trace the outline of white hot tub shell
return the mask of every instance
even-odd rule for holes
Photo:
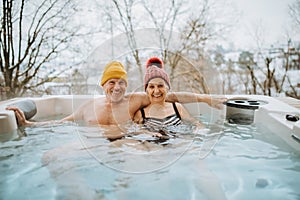
[[[287,143],[298,151],[300,151],[300,120],[294,122],[286,119],[286,115],[289,114],[300,116],[300,110],[276,99],[271,97],[259,95],[227,95],[226,98],[231,99],[242,98],[252,100],[264,101],[267,104],[260,105],[259,108],[254,111],[254,117],[253,124],[261,125],[265,127],[282,138]],[[60,96],[47,96],[39,98],[26,98],[34,101],[37,108],[37,112],[31,120],[39,120],[43,118],[60,115],[66,115],[70,114],[78,108],[83,103],[89,99],[98,97],[99,96],[76,95],[62,95]],[[185,104],[186,107],[193,116],[198,116],[200,115],[206,118],[211,123],[216,123],[225,122],[226,109],[218,110],[210,107],[204,103],[192,103],[188,104]],[[0,134],[8,134],[14,131],[18,128],[15,116],[13,111],[6,110],[6,106],[25,99],[23,98],[17,98],[6,101],[0,102]]]

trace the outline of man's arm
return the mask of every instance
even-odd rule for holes
[[[79,107],[76,111],[62,119],[60,121],[64,122],[67,121],[73,121],[75,122],[77,120],[83,120],[83,113],[86,106],[86,104],[83,104],[83,105]]]
[[[223,109],[223,103],[228,100],[227,99],[227,98],[219,96],[220,97],[216,96],[214,97],[210,95],[204,94],[199,94],[188,92],[170,92],[167,94],[166,101],[169,102],[188,103],[202,102],[206,103],[212,107],[219,109]],[[129,98],[131,106],[135,107],[135,111],[136,111],[141,107],[142,107],[146,106],[150,104],[150,100],[145,92],[134,92],[136,93],[131,93],[124,96]]]
[[[227,99],[224,97],[214,97],[210,95],[204,94],[199,94],[188,92],[169,92],[167,96],[166,101],[171,102],[187,103],[202,102],[206,103],[212,107],[219,109],[222,109],[223,105],[223,104]]]
[[[35,124],[35,122],[33,122],[26,120],[26,118],[24,112],[17,107],[7,107],[6,110],[10,110],[14,112],[16,117],[18,126],[30,126]]]
[[[136,112],[139,108],[144,107],[150,104],[150,101],[146,93],[144,92],[134,92],[132,93],[127,94],[126,93],[125,98],[128,98],[130,103],[130,106],[136,108]]]
[[[62,119],[63,120],[55,120],[39,122],[35,122],[27,120],[23,111],[16,107],[9,107],[5,109],[9,110],[14,111],[17,121],[18,126],[39,126],[46,125],[54,123],[61,123],[65,121],[72,121],[67,119],[66,120]]]
[[[17,107],[8,107],[5,109],[9,110],[14,111],[17,121],[18,126],[34,126],[47,125],[53,123],[60,123],[68,121],[82,120],[82,114],[84,107],[84,105],[77,110],[73,113],[60,120],[53,120],[41,122],[35,122],[27,120],[23,111]]]

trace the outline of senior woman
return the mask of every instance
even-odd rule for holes
[[[134,121],[139,124],[143,124],[148,130],[152,132],[156,132],[155,136],[161,137],[166,134],[167,127],[176,126],[184,122],[182,121],[192,123],[196,125],[201,128],[203,128],[203,126],[200,122],[193,118],[189,114],[182,104],[178,103],[172,103],[166,102],[166,98],[167,94],[171,87],[169,77],[167,73],[165,72],[164,67],[162,60],[156,57],[152,57],[146,61],[146,70],[144,78],[144,84],[145,90],[148,96],[150,101],[149,105],[137,111],[134,117]]]

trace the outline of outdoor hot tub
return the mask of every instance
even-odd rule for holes
[[[112,142],[102,137],[102,133],[110,128],[94,126],[88,126],[74,123],[54,124],[49,124],[45,126],[18,128],[15,117],[13,112],[5,110],[6,106],[25,100],[20,98],[0,103],[0,130],[1,134],[0,153],[1,164],[0,169],[0,196],[4,199],[133,199],[223,199],[267,199],[298,199],[300,195],[299,189],[300,179],[300,145],[299,141],[300,133],[300,121],[287,120],[287,116],[300,116],[299,110],[271,97],[255,95],[233,95],[226,97],[231,101],[221,111],[210,107],[204,103],[197,103],[185,104],[190,113],[203,122],[206,128],[200,135],[182,132],[180,136],[162,144],[154,144],[145,140],[141,137],[136,139],[138,143],[129,142],[121,145],[118,141]],[[39,98],[28,98],[36,103],[37,112],[30,120],[41,121],[60,118],[71,113],[84,102],[97,96],[47,96]],[[235,118],[230,117],[228,113],[232,113]],[[246,120],[235,120],[239,117]],[[233,110],[227,110],[231,106]]]
[[[237,113],[238,118],[242,118],[246,115],[250,116],[250,123],[248,118],[248,124],[254,123],[253,124],[265,127],[279,136],[286,142],[298,151],[300,150],[300,120],[288,120],[286,115],[293,116],[300,116],[300,111],[297,109],[271,97],[259,95],[229,95],[225,96],[231,101],[227,104],[227,109],[221,110],[217,110],[210,107],[203,103],[196,103],[186,104],[188,111],[194,116],[203,116],[210,120],[210,122],[223,121],[228,121],[227,117],[229,112]],[[42,118],[61,115],[65,116],[70,114],[83,103],[89,99],[97,97],[93,96],[79,95],[77,96],[69,95],[63,96],[47,96],[40,98],[26,98],[34,101],[37,108],[37,113],[32,118],[32,120],[38,120]],[[5,110],[6,107],[20,101],[25,100],[17,98],[8,101],[0,102],[0,134],[10,133],[14,131],[18,128],[16,120],[13,112]],[[240,123],[238,122],[230,122],[233,123]],[[236,102],[236,105],[232,105]]]

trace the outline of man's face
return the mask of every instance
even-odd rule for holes
[[[111,102],[116,103],[117,103],[124,99],[123,98],[126,91],[127,85],[125,80],[121,79],[109,79],[103,86],[103,88],[105,92],[106,96]]]

